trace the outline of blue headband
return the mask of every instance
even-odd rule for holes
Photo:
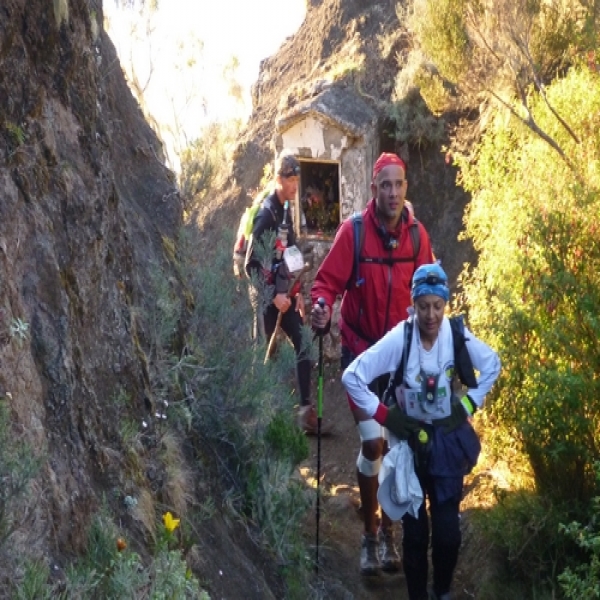
[[[447,303],[449,299],[449,291],[446,274],[439,264],[435,263],[433,264],[420,266],[415,272],[413,276],[411,294],[413,301],[419,297],[426,295],[435,295],[440,297]]]

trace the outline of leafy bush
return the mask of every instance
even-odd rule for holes
[[[435,65],[443,77],[460,86],[464,92],[474,92],[473,99],[480,91],[492,92],[505,99],[507,90],[521,94],[532,84],[538,86],[552,80],[570,61],[573,45],[583,50],[594,48],[597,42],[590,26],[596,19],[593,6],[583,5],[576,1],[558,2],[532,2],[525,0],[497,0],[493,2],[481,2],[477,0],[416,0],[413,11],[408,20],[409,28],[414,32],[417,45]]]
[[[507,568],[515,582],[521,582],[528,589],[547,590],[555,588],[556,575],[566,563],[570,543],[559,533],[559,526],[566,513],[566,506],[557,506],[533,491],[523,490],[508,492],[504,490],[495,490],[496,505],[488,511],[476,514],[476,520],[484,536],[497,547],[501,548],[507,564]]]
[[[466,217],[466,233],[479,253],[479,263],[462,274],[462,300],[471,324],[500,354],[504,367],[491,399],[491,420],[504,433],[496,438],[511,439],[528,458],[534,475],[537,498],[532,506],[522,511],[514,504],[504,513],[504,534],[498,530],[497,541],[510,552],[509,536],[514,520],[526,533],[529,527],[518,518],[519,512],[543,515],[545,505],[552,526],[542,546],[557,561],[564,545],[553,532],[557,523],[570,521],[574,514],[583,514],[598,491],[593,468],[600,449],[600,381],[598,377],[600,322],[597,308],[600,304],[600,251],[597,220],[600,208],[600,77],[586,68],[575,69],[546,89],[546,100],[533,95],[531,101],[533,117],[558,143],[569,160],[563,162],[553,148],[514,119],[501,121],[484,136],[473,160],[460,159],[462,183],[473,196]],[[555,111],[568,116],[579,143],[556,117]],[[533,578],[532,558],[524,562],[523,575]],[[549,565],[536,564],[547,575]],[[574,172],[567,164],[578,165]]]
[[[567,525],[561,525],[560,531],[577,544],[584,556],[579,565],[568,567],[558,576],[558,580],[567,599],[578,600],[582,598],[600,598],[600,529],[599,525],[600,509],[600,497],[596,496],[593,500],[591,506],[591,512],[588,516],[586,526],[576,520]],[[600,463],[595,463],[596,477],[600,477]]]
[[[290,462],[275,461],[264,458],[255,466],[255,482],[252,495],[252,516],[260,526],[263,535],[268,545],[274,553],[280,566],[292,565],[297,567],[302,563],[305,552],[301,539],[303,519],[310,506],[310,501],[306,488],[298,479],[294,479],[293,467]]]
[[[403,97],[396,100],[390,104],[387,110],[387,115],[392,121],[394,125],[393,137],[402,142],[421,148],[438,145],[443,141],[445,133],[445,121],[433,115],[421,95],[418,88],[414,87]]]
[[[208,594],[201,589],[198,582],[189,570],[173,534],[173,529],[179,525],[178,519],[172,527],[173,519],[166,521],[161,531],[155,554],[146,565],[137,553],[128,549],[118,534],[120,534],[105,508],[93,521],[90,527],[86,554],[68,569],[65,585],[57,584],[53,590],[53,597],[64,599],[85,597],[90,599],[119,598],[150,598],[154,600],[177,598],[192,600],[209,600]]]
[[[180,157],[181,171],[179,178],[179,185],[181,193],[189,210],[193,211],[198,205],[204,201],[211,189],[217,188],[224,181],[238,137],[240,123],[233,120],[226,123],[214,122],[205,127],[201,135],[183,150]]]
[[[412,99],[414,103],[419,95],[424,104],[420,109],[427,122],[426,136],[420,136],[425,137],[433,144],[440,142],[444,132],[443,121],[435,118],[453,105],[454,91],[445,79],[441,77],[437,68],[425,55],[422,50],[416,48],[411,50],[403,61],[403,66],[396,76],[393,99],[396,104],[405,99]],[[410,122],[406,122],[405,127],[410,127]],[[409,138],[420,137],[412,135]],[[396,110],[400,109],[396,105]]]
[[[19,600],[51,600],[54,596],[53,590],[48,584],[48,580],[50,576],[50,568],[42,561],[38,561],[30,560],[25,562],[23,569],[23,575],[18,585],[14,590],[14,597]]]
[[[600,212],[600,182],[593,166],[600,158],[600,140],[597,135],[588,137],[584,148],[576,144],[555,120],[544,102],[535,104],[536,118],[567,148],[584,173],[571,173],[544,142],[529,135],[523,127],[503,128],[486,135],[479,149],[476,165],[462,162],[462,182],[474,196],[467,215],[467,233],[480,253],[479,264],[463,281],[471,321],[478,330],[488,331],[492,343],[501,353],[504,365],[494,409],[505,428],[513,430],[532,463],[539,492],[588,502],[596,487],[591,465],[597,457],[599,444],[597,420],[600,386],[596,373],[600,357],[597,341],[600,331],[597,307],[600,300],[600,249],[597,243],[597,216]],[[577,97],[577,107],[572,107],[572,120],[580,131],[597,130],[600,111],[600,77],[579,71],[546,90],[551,102],[558,110]]]
[[[292,416],[290,412],[282,412],[275,415],[267,427],[265,434],[265,440],[272,450],[275,455],[282,460],[288,460],[294,466],[309,457],[309,446],[306,437],[303,433],[295,424]]]
[[[470,57],[471,46],[464,17],[467,4],[466,0],[443,0],[434,2],[430,0],[415,0],[414,11],[409,20],[409,25],[425,54],[433,61],[444,76],[455,82],[459,81],[468,68]]]

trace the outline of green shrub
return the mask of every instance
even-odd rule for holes
[[[14,596],[16,600],[50,600],[54,597],[52,588],[48,583],[50,575],[50,568],[42,561],[35,561],[31,560],[26,562],[23,568],[23,576],[14,592]]]
[[[559,531],[560,522],[569,511],[565,505],[558,506],[533,491],[521,490],[514,492],[496,489],[495,493],[497,504],[488,511],[477,513],[474,518],[485,538],[496,547],[500,548],[512,579],[528,589],[551,590],[556,587],[556,575],[566,564],[568,552],[572,546]]]
[[[591,511],[586,520],[586,526],[576,520],[567,525],[561,525],[560,531],[576,543],[581,550],[582,554],[580,563],[566,568],[557,578],[567,599],[578,600],[582,598],[591,599],[600,597],[600,526],[599,522],[600,512],[600,497],[596,495],[591,504]],[[596,477],[600,477],[600,463],[595,463]]]
[[[440,145],[445,137],[444,120],[438,117],[451,105],[452,95],[434,65],[424,56],[423,52],[417,49],[412,49],[408,54],[402,68],[397,74],[394,88],[393,101],[388,111],[390,117],[395,123],[395,129],[394,136],[400,140],[419,147],[430,145]]]
[[[310,499],[305,485],[294,476],[294,470],[290,463],[275,461],[264,458],[258,462],[253,470],[256,482],[253,487],[252,517],[259,525],[266,542],[277,558],[280,566],[291,565],[297,566],[306,551],[302,543],[303,519],[310,506]]]
[[[585,514],[598,489],[593,467],[600,449],[600,382],[598,378],[600,322],[597,308],[600,303],[600,247],[597,242],[597,217],[600,213],[600,77],[587,69],[575,69],[546,89],[546,100],[532,94],[531,105],[535,121],[556,140],[577,171],[571,170],[550,145],[514,119],[500,119],[484,136],[472,157],[459,158],[462,185],[473,195],[466,216],[466,232],[479,254],[478,264],[462,274],[462,302],[474,330],[500,352],[503,370],[488,402],[496,454],[502,455],[501,442],[526,455],[535,480],[535,495],[526,493],[503,500],[494,530],[496,544],[505,550],[522,576],[542,584],[545,579],[552,583],[560,569],[577,557],[571,546],[557,536],[558,523],[571,521],[576,514]],[[569,115],[569,123],[581,141],[577,142],[553,113]]]
[[[416,0],[414,11],[409,21],[411,29],[414,33],[423,51],[435,64],[444,76],[455,82],[459,81],[468,68],[470,58],[471,46],[464,17],[467,4],[466,0]]]
[[[598,45],[591,25],[596,19],[593,5],[585,6],[577,2],[499,1],[485,5],[477,0],[416,0],[413,13],[409,17],[409,28],[414,32],[417,44],[436,66],[444,77],[455,83],[461,83],[465,86],[502,92],[509,84],[516,90],[516,83],[524,90],[537,78],[538,82],[548,83],[568,64],[575,48],[585,51]]]
[[[207,198],[211,190],[219,187],[225,179],[238,138],[240,123],[234,119],[226,123],[212,122],[205,127],[199,137],[191,142],[180,154],[181,172],[179,178],[180,191],[188,209],[192,211]]]
[[[10,136],[10,138],[14,145],[18,147],[25,143],[26,137],[24,130],[21,126],[10,122],[6,122],[5,126]]]
[[[23,500],[26,496],[31,482],[41,470],[43,459],[35,454],[22,435],[16,434],[11,425],[10,410],[6,398],[0,398],[0,479],[1,483],[0,488],[0,550],[4,550],[3,546],[14,531],[18,529],[20,512],[19,505],[23,509],[27,509],[28,503],[23,506]]]
[[[534,99],[535,117],[569,151],[573,163],[581,165],[582,174],[570,172],[548,145],[518,124],[488,132],[478,149],[476,163],[462,162],[461,179],[474,196],[466,216],[467,232],[480,254],[478,266],[464,275],[463,284],[470,322],[499,350],[504,365],[492,409],[503,426],[515,436],[531,462],[539,492],[557,500],[588,502],[596,490],[592,467],[600,446],[597,419],[600,409],[600,382],[598,378],[600,322],[596,311],[600,300],[600,249],[597,240],[597,216],[600,212],[600,184],[597,167],[600,156],[600,140],[597,133],[588,137],[584,147],[574,143],[543,102]],[[573,123],[581,134],[589,128],[597,131],[600,112],[600,77],[574,71],[563,81],[558,81],[546,91],[552,105],[561,112],[570,103]]]
[[[119,549],[117,545],[119,531],[112,521],[106,508],[92,521],[89,532],[86,554],[69,567],[65,584],[56,597],[67,599],[84,597],[92,600],[110,598],[150,598],[154,600],[177,598],[188,600],[209,600],[208,595],[200,587],[198,582],[189,570],[181,551],[177,549],[173,534],[165,525],[161,527],[160,539],[154,555],[146,564],[137,553],[127,548]]]
[[[265,440],[277,457],[282,460],[287,460],[294,466],[309,457],[309,446],[308,441],[304,433],[297,426],[290,411],[275,414],[273,418],[268,425],[265,434]]]
[[[445,137],[445,121],[433,115],[420,94],[419,89],[415,87],[410,90],[407,95],[391,103],[387,110],[387,115],[394,125],[392,136],[398,140],[419,148],[440,145]]]

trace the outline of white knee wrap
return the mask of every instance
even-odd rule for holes
[[[383,438],[385,437],[385,429],[380,425],[373,419],[370,419],[365,421],[361,421],[358,423],[358,427],[361,440],[361,443],[366,441]]]
[[[384,437],[384,428],[373,419],[358,422],[358,428],[361,440],[361,444],[366,441],[375,440]],[[382,462],[382,458],[372,461],[364,457],[361,450],[356,463],[359,472],[364,475],[369,477],[378,475]]]
[[[364,457],[361,450],[359,454],[356,464],[359,472],[364,475],[369,477],[373,477],[378,475],[381,465],[382,461],[381,457],[375,461],[372,461]]]

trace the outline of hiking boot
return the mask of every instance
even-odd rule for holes
[[[394,533],[392,528],[380,529],[378,534],[379,536],[379,555],[383,571],[390,573],[394,573],[399,571],[401,566],[401,559],[395,544],[394,537]]]
[[[298,411],[298,426],[308,435],[318,435],[318,421],[317,412],[313,404],[310,405],[302,406],[301,405]],[[331,426],[324,424],[321,418],[321,435],[328,435],[331,431]]]
[[[375,534],[363,534],[361,542],[360,567],[361,574],[367,576],[372,576],[379,575],[381,566],[380,565],[378,547],[378,536]]]

